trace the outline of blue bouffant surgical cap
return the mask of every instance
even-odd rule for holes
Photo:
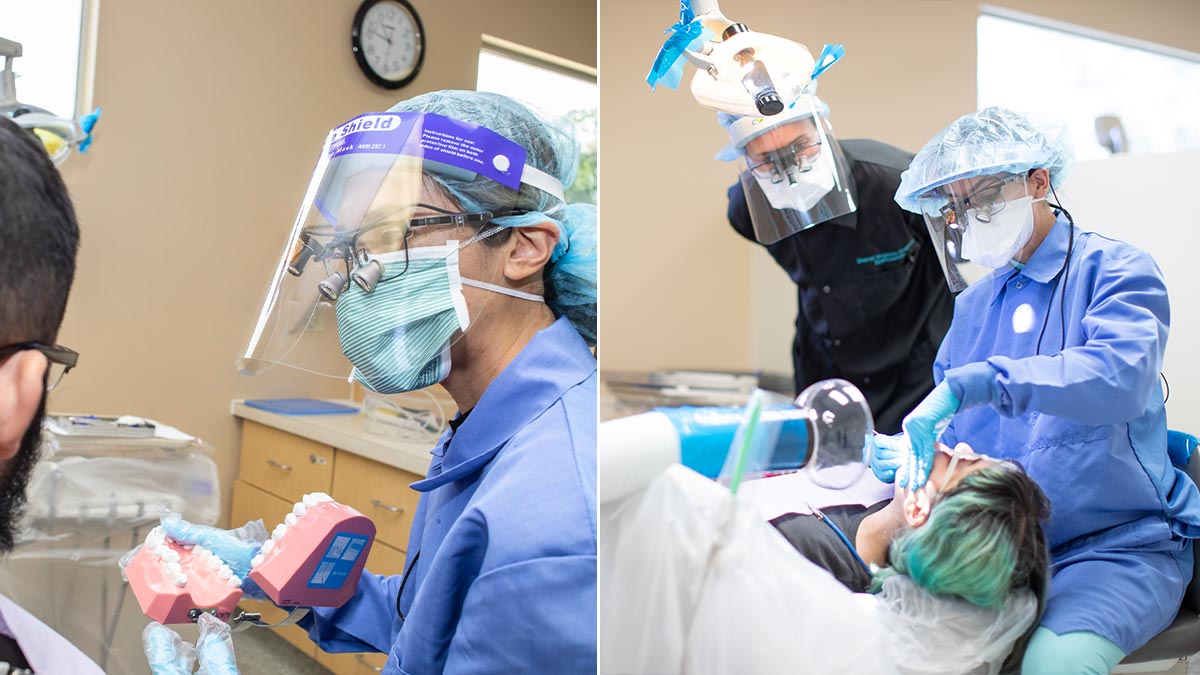
[[[541,189],[522,183],[518,192],[481,176],[469,179],[436,173],[428,173],[466,211],[522,211],[521,215],[494,218],[492,223],[506,227],[517,228],[545,222],[554,222],[559,230],[559,239],[547,269],[546,302],[557,316],[566,316],[589,344],[596,345],[597,216],[595,206],[590,204],[567,204]],[[388,112],[428,112],[484,127],[522,146],[527,152],[527,164],[559,180],[566,189],[574,182],[579,160],[579,145],[574,135],[549,122],[514,100],[497,93],[447,90],[429,93],[396,103]]]
[[[917,213],[922,212],[922,199],[931,190],[965,178],[1006,173],[1021,174],[1042,167],[1049,171],[1052,187],[1060,186],[1073,159],[1073,152],[1067,129],[1064,124],[1046,121],[1034,124],[1025,116],[1001,107],[988,107],[960,118],[933,137],[914,158],[909,167],[902,175],[895,199],[902,208]]]

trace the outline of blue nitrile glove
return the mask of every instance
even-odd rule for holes
[[[191,675],[196,655],[192,645],[183,641],[179,634],[157,622],[152,622],[143,630],[143,639],[144,649],[152,675]]]
[[[933,389],[917,407],[904,418],[902,425],[905,434],[908,438],[911,449],[909,470],[899,478],[899,486],[914,490],[923,487],[928,479],[938,439],[960,407],[960,403],[947,382],[943,381]]]
[[[197,620],[200,634],[196,644],[196,651],[199,663],[198,675],[239,675],[235,660],[230,626],[211,614],[202,613]]]
[[[266,594],[247,576],[251,570],[251,562],[269,536],[261,520],[252,521],[236,529],[224,530],[209,526],[193,524],[185,520],[177,513],[169,513],[162,516],[161,525],[165,535],[182,544],[200,545],[208,549],[230,567],[233,574],[241,579],[243,595],[256,599],[266,599]]]
[[[896,471],[907,459],[909,455],[908,442],[902,434],[892,436],[877,433],[873,435],[873,447],[870,459],[870,466],[877,479],[885,483],[893,483],[896,478]]]

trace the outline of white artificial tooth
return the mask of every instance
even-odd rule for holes
[[[214,556],[207,561],[207,567],[214,570],[219,569],[222,565],[221,560],[215,556]]]
[[[310,507],[314,506],[317,502],[316,498],[314,494],[307,494],[302,497],[302,502],[306,507]]]
[[[177,575],[182,573],[182,568],[180,564],[176,562],[171,562],[166,564],[165,569],[168,575],[173,576]]]
[[[284,524],[290,527],[295,525],[299,521],[296,515],[292,513],[285,515]]]
[[[255,556],[251,561],[251,567],[253,568],[257,567],[262,564],[264,557],[261,553]]]
[[[302,502],[297,502],[294,506],[292,512],[294,514],[298,517],[303,517],[307,511],[307,506]]]
[[[176,551],[172,549],[168,549],[163,556],[164,560],[167,560],[168,562],[175,563],[179,562],[181,558],[180,554]]]
[[[194,549],[195,545],[191,544],[184,544],[183,547],[185,550],[189,550],[189,551]]]
[[[175,575],[173,580],[176,586],[181,587],[185,587],[187,583],[187,578],[185,574],[181,573],[176,575]]]
[[[318,503],[323,502],[330,502],[334,499],[329,495],[323,492],[315,493],[315,497]]]
[[[160,543],[154,547],[154,554],[160,558],[164,557],[169,550],[165,544]]]
[[[242,582],[240,578],[236,576],[231,576],[228,581],[231,586],[236,587],[240,587]]]
[[[260,550],[260,554],[264,555],[268,554],[273,548],[276,542],[272,539],[273,540],[267,540],[262,546]]]
[[[272,535],[272,539],[276,541],[280,540],[287,532],[287,526],[281,523],[273,530]]]
[[[232,570],[226,565],[220,568],[217,573],[217,576],[222,579],[229,579],[232,575]]]

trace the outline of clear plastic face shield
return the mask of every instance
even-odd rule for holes
[[[847,489],[866,474],[874,428],[872,415],[866,399],[854,385],[845,380],[831,379],[818,382],[805,389],[793,402],[781,395],[756,390],[746,408],[718,480],[735,491],[738,484],[744,480],[767,476],[799,467],[806,472],[814,484],[832,490]],[[798,448],[797,437],[805,438],[804,446]]]
[[[762,244],[772,244],[810,227],[855,211],[856,207],[851,191],[852,182],[845,159],[827,118],[814,109],[810,98],[803,98],[794,105],[796,109],[786,113],[789,120],[780,124],[769,118],[744,118],[735,122],[731,132],[744,138],[744,169],[740,175],[756,239]],[[766,131],[759,131],[755,126],[773,124]]]
[[[1033,204],[1036,200],[1029,191],[1026,176],[1019,174],[995,174],[963,179],[930,190],[919,198],[922,212],[951,291],[958,292],[991,272],[1008,264],[1030,240],[1034,227]]]
[[[504,229],[491,221],[511,211],[464,211],[428,174],[450,176],[459,180],[492,180],[506,187],[515,200],[525,164],[525,149],[488,129],[434,114],[405,112],[362,114],[330,132],[237,367],[245,374],[258,374],[280,365],[324,376],[356,379],[369,389],[387,394],[416,390],[442,381],[449,370],[450,349],[473,319],[466,297],[471,296],[475,314],[490,302],[490,293],[464,285],[499,285],[499,270],[476,243]]]

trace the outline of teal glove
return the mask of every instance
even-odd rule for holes
[[[943,381],[933,389],[917,407],[905,417],[902,426],[911,448],[908,470],[899,477],[899,486],[914,490],[923,487],[928,480],[938,439],[960,407],[960,403],[947,382]]]
[[[891,436],[875,433],[873,437],[873,447],[870,458],[870,466],[877,479],[885,483],[893,483],[896,478],[897,469],[903,465],[910,454],[907,440],[901,435]]]
[[[224,530],[209,526],[193,524],[185,520],[177,513],[168,513],[161,518],[161,524],[164,534],[174,540],[183,544],[200,545],[208,549],[230,567],[233,574],[243,580],[242,587],[243,595],[257,599],[266,599],[265,595],[248,576],[252,568],[251,562],[269,536],[261,520],[252,521],[239,528]]]

